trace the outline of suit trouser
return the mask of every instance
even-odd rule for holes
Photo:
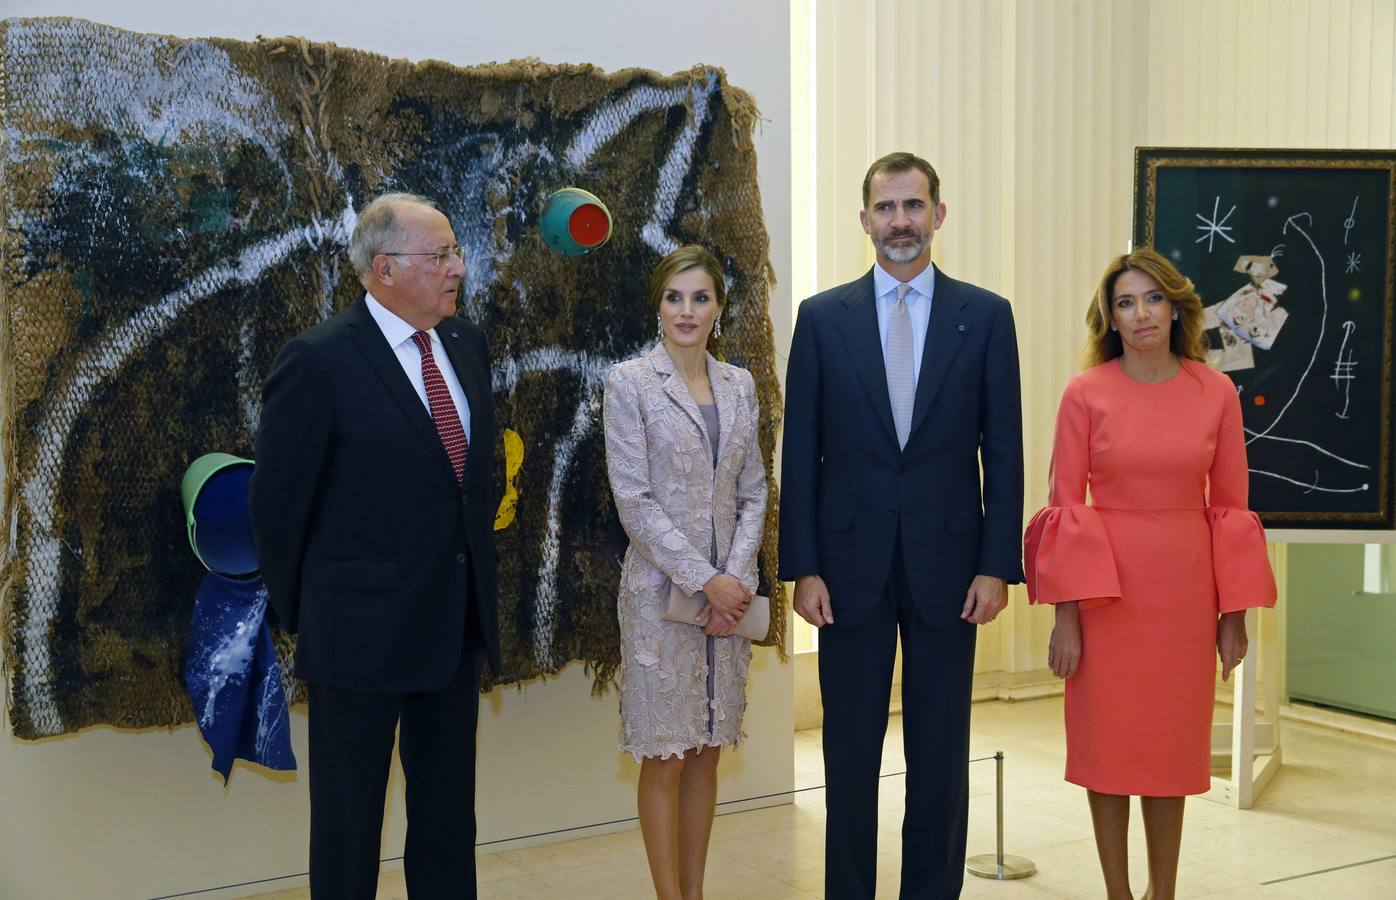
[[[376,892],[385,801],[395,729],[399,731],[399,754],[404,772],[407,818],[404,866],[407,889],[413,900],[476,897],[474,790],[477,722],[482,655],[478,643],[468,636],[457,677],[441,691],[409,694],[373,694],[347,691],[315,683],[309,684],[309,786],[311,805],[310,873],[312,897],[339,900],[372,900]]]
[[[890,689],[899,628],[902,650],[902,719],[906,767],[906,800],[902,831],[901,898],[955,898],[963,886],[968,803],[969,718],[976,626],[956,619],[964,598],[958,598],[941,627],[929,626],[918,612],[908,585],[899,547],[885,591],[866,621],[848,627],[838,623],[838,598],[832,598],[835,622],[819,630],[819,672],[823,706],[823,748],[826,772],[826,896],[832,900],[875,896],[879,773],[889,711]]]

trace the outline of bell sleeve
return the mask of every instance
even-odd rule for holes
[[[1235,612],[1254,607],[1273,607],[1276,599],[1276,587],[1266,547],[1264,531],[1258,516],[1248,508],[1248,469],[1239,397],[1228,389],[1218,428],[1216,447],[1208,478],[1208,502],[1206,513],[1211,533],[1213,571],[1220,613]]]
[[[1024,535],[1025,571],[1030,602],[1051,604],[1079,600],[1083,609],[1106,605],[1120,599],[1121,593],[1113,552],[1101,515],[1085,502],[1090,456],[1090,418],[1083,387],[1077,378],[1067,384],[1058,412],[1049,480],[1049,505],[1038,511],[1031,520]]]

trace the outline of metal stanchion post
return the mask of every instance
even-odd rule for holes
[[[1004,808],[1003,791],[1004,753],[998,750],[993,757],[996,763],[996,853],[977,855],[966,860],[966,869],[975,876],[1000,880],[1012,880],[1025,878],[1034,874],[1036,870],[1035,864],[1027,858],[1004,854]]]

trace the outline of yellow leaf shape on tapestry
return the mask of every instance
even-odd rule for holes
[[[505,428],[503,434],[506,470],[506,486],[505,493],[499,505],[493,527],[493,531],[500,531],[508,527],[514,520],[519,495],[515,482],[518,473],[523,465],[524,445],[520,436],[515,430]]]

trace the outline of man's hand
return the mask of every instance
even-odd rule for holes
[[[817,628],[834,622],[828,589],[822,578],[816,575],[808,575],[796,578],[793,605],[796,612],[809,623]]]
[[[965,604],[961,615],[962,619],[981,626],[992,622],[1005,607],[1007,602],[1005,579],[986,575],[977,575],[973,580],[967,593]]]

